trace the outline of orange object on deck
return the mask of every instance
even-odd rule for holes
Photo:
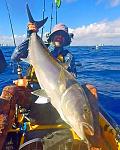
[[[12,82],[16,85],[19,86],[27,87],[28,83],[28,79],[24,78],[23,79],[19,79]]]

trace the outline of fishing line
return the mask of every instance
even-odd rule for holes
[[[52,0],[51,7],[51,16],[50,29],[50,34],[51,32],[52,26],[53,14],[53,0]]]
[[[16,45],[14,33],[12,23],[10,13],[7,2],[7,0],[5,0],[6,7],[8,14],[10,25],[12,33],[14,45],[16,48]]]
[[[45,0],[43,0],[43,21],[45,17]],[[41,38],[43,38],[43,36],[44,26],[42,27]]]
[[[10,24],[12,35],[15,48],[16,47],[16,43],[15,39],[14,32],[12,24],[11,17],[8,5],[7,0],[5,0],[5,3],[8,14],[8,16]],[[12,72],[14,73],[15,71],[15,67],[13,62],[11,62],[10,65],[14,67],[13,68]]]
[[[57,4],[56,6],[56,25],[58,21],[57,20],[58,20],[57,15],[58,17],[57,12]]]

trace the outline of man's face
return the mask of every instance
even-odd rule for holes
[[[55,47],[59,47],[63,46],[64,41],[64,37],[60,35],[56,35],[53,40],[53,42],[55,46]]]

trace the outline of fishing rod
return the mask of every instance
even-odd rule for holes
[[[10,12],[8,7],[7,0],[5,0],[6,8],[7,10],[10,23],[10,25],[12,33],[14,45],[16,48],[16,43],[14,33],[11,19]],[[13,125],[16,129],[18,125],[18,104],[16,104],[15,107],[15,123]],[[19,72],[18,77],[21,78],[22,78],[20,75],[20,70],[17,72]],[[19,63],[16,65],[18,65],[18,69],[17,70],[20,68]],[[13,67],[13,71],[14,73],[14,69]],[[14,68],[14,65],[13,66]]]
[[[8,16],[10,24],[12,34],[14,46],[16,47],[16,43],[15,39],[14,32],[12,24],[11,17],[8,5],[7,0],[5,0],[5,3],[8,14]],[[11,67],[13,64],[13,72],[12,70],[13,74],[15,72],[14,63],[12,62],[10,63]]]
[[[6,8],[7,10],[10,23],[10,25],[12,33],[14,45],[16,48],[16,45],[14,33],[12,23],[10,13],[7,2],[7,0],[5,0]]]
[[[53,14],[53,0],[52,0],[51,7],[51,16],[50,29],[50,34],[51,32],[52,26]]]
[[[58,22],[58,8],[59,8],[61,4],[61,0],[55,0],[56,8],[56,25]]]
[[[57,20],[58,20],[57,15],[58,17],[57,12],[57,4],[56,6],[56,25],[58,21]]]
[[[45,17],[45,0],[43,0],[43,20]],[[43,36],[44,26],[42,27],[41,38],[43,38]]]

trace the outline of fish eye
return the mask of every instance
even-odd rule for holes
[[[89,112],[89,108],[85,105],[86,106],[83,106],[84,113],[85,112]]]

